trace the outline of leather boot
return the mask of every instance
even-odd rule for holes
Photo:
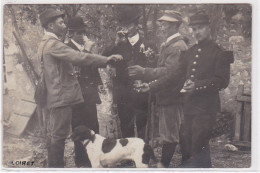
[[[177,145],[178,144],[169,143],[165,143],[164,145],[163,143],[162,151],[162,155],[161,162],[165,168],[168,168],[170,164],[172,158],[175,151],[175,149]]]
[[[65,141],[60,141],[58,142],[54,142],[56,143],[52,142],[51,145],[51,158],[53,159],[51,159],[53,163],[52,162],[52,167],[55,168],[64,168],[65,164],[64,166],[64,155]]]
[[[47,137],[46,140],[47,153],[48,157],[47,155],[48,159],[48,167],[53,167],[52,155],[51,148],[51,138],[49,137]]]
[[[91,164],[87,154],[86,150],[80,141],[74,141],[74,145],[75,157],[75,163],[76,167],[91,167]]]

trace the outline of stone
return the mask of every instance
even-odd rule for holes
[[[232,36],[229,38],[229,42],[232,43],[236,43],[243,42],[244,41],[244,37],[242,36]]]
[[[231,144],[227,144],[224,146],[225,150],[235,152],[233,151],[238,151],[238,148],[235,146]]]
[[[20,64],[18,64],[15,66],[18,71],[21,72],[23,71],[23,66]]]
[[[240,13],[238,13],[232,17],[232,21],[240,21],[244,19],[244,18],[243,14],[239,12]]]

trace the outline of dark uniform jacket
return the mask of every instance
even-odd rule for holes
[[[184,73],[179,73],[175,72],[179,67],[179,63],[181,52],[187,50],[187,46],[185,42],[185,38],[181,36],[177,36],[165,44],[162,44],[158,61],[157,68],[145,68],[144,76],[144,80],[153,82],[150,82],[150,87],[151,91],[156,92],[156,100],[157,104],[161,105],[165,105],[176,104],[182,103],[182,97],[180,91],[183,86],[184,80]]]
[[[84,65],[90,67],[97,67],[105,65],[107,62],[107,58],[102,56],[76,51],[71,48],[59,40],[49,35],[45,35],[40,43],[38,51],[39,55],[43,54],[43,62],[44,60],[43,69],[47,90],[47,107],[52,108],[64,106],[68,106],[84,102],[83,99],[81,89],[76,77],[75,76],[72,64],[79,65]]]
[[[116,75],[113,79],[113,99],[115,103],[118,103],[131,105],[136,106],[141,108],[145,108],[147,106],[148,94],[146,93],[137,93],[137,92],[133,90],[133,86],[134,80],[130,79],[128,72],[127,67],[135,65],[139,65],[145,68],[148,64],[148,60],[142,50],[143,46],[146,50],[147,47],[144,45],[142,37],[141,39],[141,36],[137,43],[133,46],[130,44],[128,40],[124,43],[120,43],[116,46],[112,46],[103,53],[107,56],[113,54],[119,54],[123,56],[123,60],[121,61],[116,62],[113,66],[115,67],[116,71]]]
[[[93,103],[100,104],[101,102],[101,100],[98,93],[98,85],[102,85],[102,81],[98,71],[98,68],[89,67],[81,66],[74,66],[74,70],[75,70],[78,81],[80,85],[83,96],[85,100],[85,102],[89,103]],[[70,41],[67,45],[74,49],[79,51],[79,50],[74,43]],[[87,53],[89,52],[85,51],[83,51]]]
[[[233,56],[233,52],[229,51],[225,51],[220,48],[217,44],[210,40],[205,39],[192,47],[187,51],[183,54],[182,58],[184,67],[182,67],[186,72],[186,79],[190,79],[195,82],[195,90],[191,93],[185,94],[184,109],[184,113],[189,114],[209,114],[219,112],[220,108],[219,90],[226,88],[228,86],[230,77],[230,65],[234,60]]]

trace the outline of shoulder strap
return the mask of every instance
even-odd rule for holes
[[[43,53],[44,49],[49,41],[51,40],[55,40],[55,38],[51,38],[47,40],[44,45],[41,52],[41,61],[40,63],[41,67],[42,72],[43,70]]]

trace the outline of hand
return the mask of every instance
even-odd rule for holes
[[[195,83],[192,81],[187,81],[189,82],[185,82],[185,84],[183,88],[183,90],[187,91],[185,92],[190,92],[194,90],[195,88]]]
[[[149,84],[145,83],[142,83],[140,87],[139,85],[139,88],[135,88],[134,90],[140,93],[143,93],[151,91],[150,90]]]
[[[116,54],[114,55],[112,55],[108,57],[108,62],[116,61],[121,60],[123,59],[122,55]]]
[[[142,78],[145,71],[145,68],[142,67],[138,65],[134,65],[136,66],[132,66],[128,67],[128,72],[130,77],[141,78]]]
[[[128,31],[127,29],[123,29],[119,31],[118,31],[116,35],[115,45],[116,44],[117,45],[121,42],[125,42],[128,40],[126,38]]]

